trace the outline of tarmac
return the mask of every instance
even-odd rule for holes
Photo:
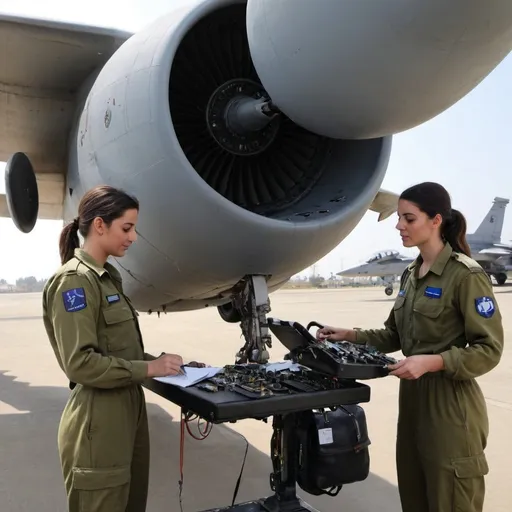
[[[57,449],[57,430],[60,416],[69,394],[68,382],[57,364],[44,330],[41,314],[41,294],[0,294],[0,511],[7,512],[64,512],[67,508]],[[184,456],[183,512],[194,512],[230,505],[246,447],[242,434],[248,440],[249,448],[237,503],[270,495],[269,475],[272,470],[269,454],[271,421],[244,420],[233,424],[215,425],[209,437],[203,441],[196,441],[187,435]],[[371,474],[365,481],[345,486],[336,498],[311,496],[298,489],[298,494],[320,512],[398,512],[400,508],[396,482],[395,455],[398,379],[393,376],[364,382],[371,386],[371,401],[362,405],[366,413],[370,438]],[[215,366],[233,364],[236,352],[243,343],[238,324],[223,323],[215,308],[157,316],[141,313],[140,319],[146,350],[156,355],[163,351],[181,354],[185,361],[196,360]],[[345,327],[381,327],[395,299],[386,297],[382,288],[361,289],[311,290],[281,290],[271,295],[272,317],[306,323],[312,320]],[[509,512],[512,494],[510,473],[512,418],[512,349],[507,344],[500,365],[479,380],[487,401],[490,424],[490,434],[486,452],[490,468],[486,481],[485,512]],[[151,440],[151,462],[148,512],[179,511],[178,489],[179,471],[179,407],[145,389],[148,410]],[[503,315],[506,340],[512,335],[512,286],[495,287],[496,296]],[[281,361],[287,350],[274,338],[270,361]]]

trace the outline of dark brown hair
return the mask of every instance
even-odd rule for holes
[[[102,185],[89,190],[81,199],[78,209],[78,216],[63,228],[60,236],[59,245],[61,263],[63,264],[70,260],[74,255],[74,250],[79,247],[78,231],[86,239],[92,223],[95,218],[99,217],[105,222],[107,226],[111,225],[112,221],[122,216],[128,209],[135,209],[139,210],[139,203],[137,199],[118,189],[106,185]]]
[[[459,211],[451,208],[451,199],[449,194],[445,188],[438,183],[428,182],[424,182],[406,189],[399,198],[413,203],[430,218],[434,218],[436,214],[440,214],[442,218],[441,231],[442,238],[450,244],[454,251],[465,254],[470,257],[471,253],[469,246],[466,240],[466,233],[467,225],[464,215]]]

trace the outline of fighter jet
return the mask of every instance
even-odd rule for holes
[[[122,188],[141,200],[137,242],[120,261],[113,261],[123,276],[126,293],[140,312],[170,312],[217,306],[223,319],[240,323],[246,342],[239,352],[238,361],[265,361],[271,342],[265,316],[270,310],[269,294],[336,247],[355,228],[368,209],[376,211],[381,219],[393,213],[392,195],[380,190],[387,169],[393,135],[421,124],[451,107],[489,75],[512,50],[512,2],[497,0],[413,0],[312,2],[305,0],[198,0],[178,7],[135,34],[104,28],[3,15],[0,21],[0,91],[0,160],[6,161],[6,196],[0,199],[0,215],[10,216],[21,231],[30,232],[38,218],[72,220],[84,191],[102,183]]]
[[[487,272],[490,276],[494,277],[498,285],[503,285],[507,279],[507,273],[512,271],[512,245],[502,244],[501,239],[505,210],[509,200],[495,196],[492,206],[474,233],[468,234],[466,238],[471,250],[471,255]],[[385,284],[385,292],[389,297],[393,292],[393,285],[396,279],[414,259],[400,255],[397,250],[387,250],[378,252],[367,260],[364,264],[338,272],[337,275],[345,277],[359,277],[363,276],[380,277]],[[398,195],[396,199],[398,203]]]
[[[414,261],[414,258],[407,257],[402,255],[396,250],[384,250],[376,253],[369,258],[364,264],[338,272],[337,275],[344,277],[380,277],[386,286],[384,290],[387,296],[393,295],[393,284],[398,276],[402,274],[407,266]]]
[[[512,271],[512,244],[505,244],[501,243],[501,237],[505,213],[509,200],[501,197],[496,197],[491,208],[475,232],[467,236],[468,245],[470,245],[472,256],[487,272],[490,276],[494,277],[498,285],[503,285],[506,281],[508,277],[508,272]]]

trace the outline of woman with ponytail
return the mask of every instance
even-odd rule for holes
[[[176,375],[182,371],[183,360],[179,355],[165,354],[157,358],[145,353],[136,312],[124,294],[120,273],[106,260],[111,256],[121,258],[135,240],[139,206],[138,201],[124,192],[108,186],[99,186],[87,192],[79,204],[77,217],[63,228],[59,243],[62,266],[47,283],[43,295],[43,315],[46,331],[60,366],[70,381],[71,393],[61,418],[58,435],[58,446],[67,495],[69,512],[144,512],[146,508],[149,467],[149,436],[145,400],[141,384],[148,377]],[[78,233],[84,238],[84,245],[80,248]]]
[[[396,458],[399,491],[403,512],[453,511],[482,512],[485,492],[484,476],[489,472],[485,452],[489,428],[485,400],[476,378],[492,370],[500,361],[503,349],[504,335],[500,310],[494,296],[490,278],[477,262],[472,259],[466,239],[466,222],[462,213],[452,208],[449,193],[440,184],[425,182],[404,191],[398,200],[398,228],[404,247],[418,247],[420,254],[404,271],[398,296],[383,329],[349,329],[325,327],[316,332],[318,339],[368,344],[385,353],[401,350],[406,358],[389,367],[390,373],[400,379]]]

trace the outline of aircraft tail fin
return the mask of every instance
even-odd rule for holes
[[[474,240],[475,241],[491,243],[500,243],[506,207],[510,200],[499,197],[495,197],[492,206],[474,233],[468,235],[468,241]]]

